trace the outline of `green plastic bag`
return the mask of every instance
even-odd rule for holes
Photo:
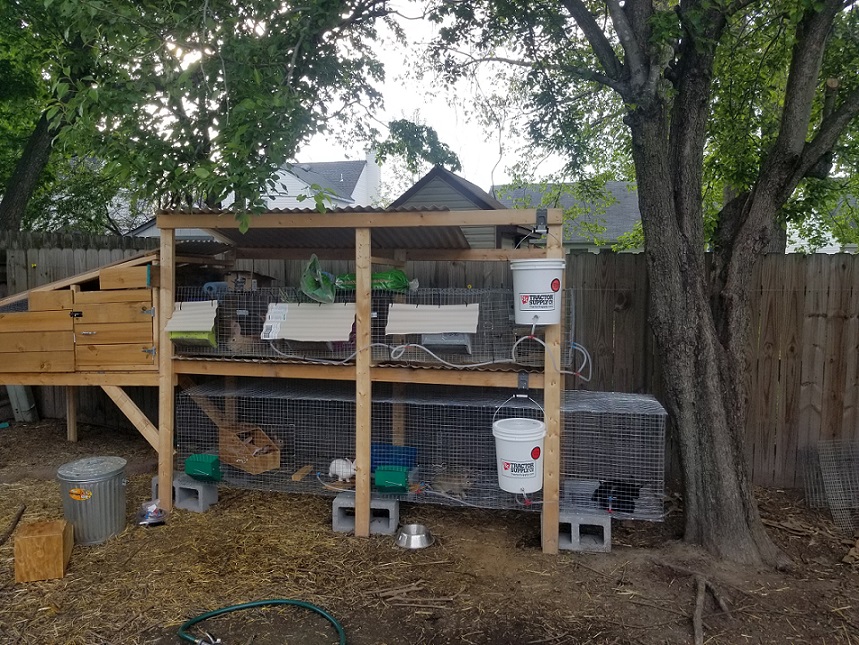
[[[388,271],[373,273],[371,279],[371,288],[375,289],[395,291],[405,291],[417,288],[416,280],[412,284],[401,269],[393,269]],[[349,290],[354,290],[356,277],[354,273],[339,275],[335,281],[335,285],[338,289]]]
[[[321,270],[320,264],[317,256],[313,254],[307,266],[304,270],[301,277],[300,286],[301,291],[307,296],[315,301],[326,304],[334,303],[335,296],[334,276],[327,272]]]

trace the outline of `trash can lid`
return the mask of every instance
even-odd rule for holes
[[[65,464],[58,468],[57,474],[58,480],[69,481],[95,481],[107,479],[123,471],[127,463],[124,458],[113,456],[103,456],[101,457],[89,457]]]

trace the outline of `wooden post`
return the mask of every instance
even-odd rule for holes
[[[356,408],[355,412],[356,464],[355,535],[365,537],[370,535],[370,462],[372,389],[371,374],[371,236],[369,228],[357,228],[355,232],[356,236],[356,373]]]
[[[542,549],[545,554],[558,554],[559,524],[560,471],[561,398],[562,380],[560,372],[561,358],[561,324],[547,326],[545,332],[546,349],[545,354],[544,406],[545,410],[546,435],[544,445],[544,469],[542,525]],[[565,256],[560,240],[563,234],[561,226],[550,226],[546,253],[548,258],[560,259]],[[563,312],[564,304],[562,283],[559,306]]]
[[[67,439],[70,442],[78,442],[77,412],[77,388],[74,386],[66,386],[65,390],[66,400]]]
[[[161,229],[160,234],[160,288],[158,300],[158,307],[155,313],[158,321],[157,350],[159,369],[159,398],[158,475],[161,492],[160,503],[163,509],[170,512],[173,502],[171,493],[163,494],[164,491],[172,491],[174,463],[173,456],[174,424],[174,380],[172,344],[165,328],[167,320],[173,308],[175,280],[174,258],[175,254],[175,233],[173,229]]]

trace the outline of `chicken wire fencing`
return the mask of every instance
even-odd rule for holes
[[[451,289],[419,289],[409,292],[373,290],[371,305],[371,336],[373,361],[403,365],[446,365],[456,367],[474,367],[495,365],[542,366],[544,361],[543,328],[515,325],[512,290],[506,289]],[[353,309],[322,307],[295,288],[262,288],[252,291],[230,290],[207,290],[197,287],[178,287],[176,298],[179,303],[214,300],[218,302],[213,334],[209,340],[178,334],[173,337],[176,353],[182,356],[215,357],[237,359],[287,360],[328,363],[346,363],[354,360],[356,349]],[[562,348],[561,369],[576,369],[586,358],[574,343],[568,343]],[[443,331],[453,316],[464,316],[473,315],[467,331]],[[389,326],[391,312],[408,313],[412,307],[417,315],[405,325]],[[291,330],[278,333],[288,314],[282,305],[292,307],[293,317],[301,314],[302,322],[293,323]],[[354,292],[337,290],[334,304],[354,307]],[[571,330],[572,299],[568,291],[565,310],[565,328]],[[331,331],[329,339],[305,340],[309,336],[322,337],[329,326],[338,326],[333,317],[340,317],[339,332]],[[455,325],[467,324],[460,320]]]
[[[186,389],[177,397],[176,426],[178,457],[183,460],[194,454],[219,455],[226,483],[238,487],[327,495],[354,489],[355,425],[354,385],[342,383],[244,380],[234,385],[218,381]],[[539,510],[542,494],[509,493],[500,488],[493,424],[507,418],[545,420],[540,400],[525,396],[515,396],[496,389],[375,385],[372,398],[371,478],[374,494],[390,495],[403,501],[496,509]],[[624,518],[661,519],[663,478],[664,414],[641,408],[652,403],[644,397],[633,415],[621,410],[608,413],[598,405],[610,405],[610,398],[594,399],[586,392],[568,392],[564,402],[564,434],[562,442],[562,507],[615,513]],[[611,434],[593,442],[593,432]],[[626,483],[635,488],[635,495],[621,489]],[[589,415],[587,423],[578,419],[584,410]],[[575,441],[589,442],[572,449]],[[595,481],[586,496],[582,492]]]
[[[804,472],[807,503],[813,507],[828,507],[835,523],[840,529],[851,535],[859,528],[859,442],[832,440],[823,440],[818,442],[817,447],[804,452]]]

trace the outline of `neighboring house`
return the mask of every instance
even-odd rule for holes
[[[378,201],[380,196],[381,178],[380,169],[375,159],[375,152],[370,150],[363,161],[348,161],[297,163],[288,168],[282,169],[275,178],[278,188],[277,194],[269,195],[266,202],[269,209],[289,209],[313,207],[313,200],[309,201],[320,189],[324,191],[328,198],[325,204],[331,208],[374,206]]]
[[[302,209],[316,207],[312,198],[320,189],[326,194],[326,206],[330,208],[365,207],[374,205],[379,198],[381,180],[379,167],[375,160],[375,153],[370,151],[364,161],[348,161],[296,163],[279,171],[274,179],[278,188],[277,192],[266,197],[266,204],[268,209]],[[198,229],[177,229],[176,241],[193,241],[214,239],[208,232]],[[147,237],[159,237],[159,232],[154,218],[129,232],[128,236]],[[232,200],[225,200],[224,207],[228,208]]]
[[[507,209],[506,205],[474,184],[437,165],[398,198],[388,205],[387,210],[431,208],[447,208],[453,211],[462,210],[488,210]],[[510,226],[470,226],[464,223],[461,228],[471,248],[513,248],[528,231],[520,227]]]
[[[640,218],[637,193],[634,182],[609,182],[605,186],[607,193],[604,200],[580,201],[568,190],[561,186],[532,185],[524,187],[493,186],[492,191],[500,201],[509,207],[534,208],[543,206],[563,208],[568,216],[564,228],[564,246],[570,250],[597,252],[610,249],[622,235],[632,230]],[[544,203],[544,194],[558,194],[553,203]]]

